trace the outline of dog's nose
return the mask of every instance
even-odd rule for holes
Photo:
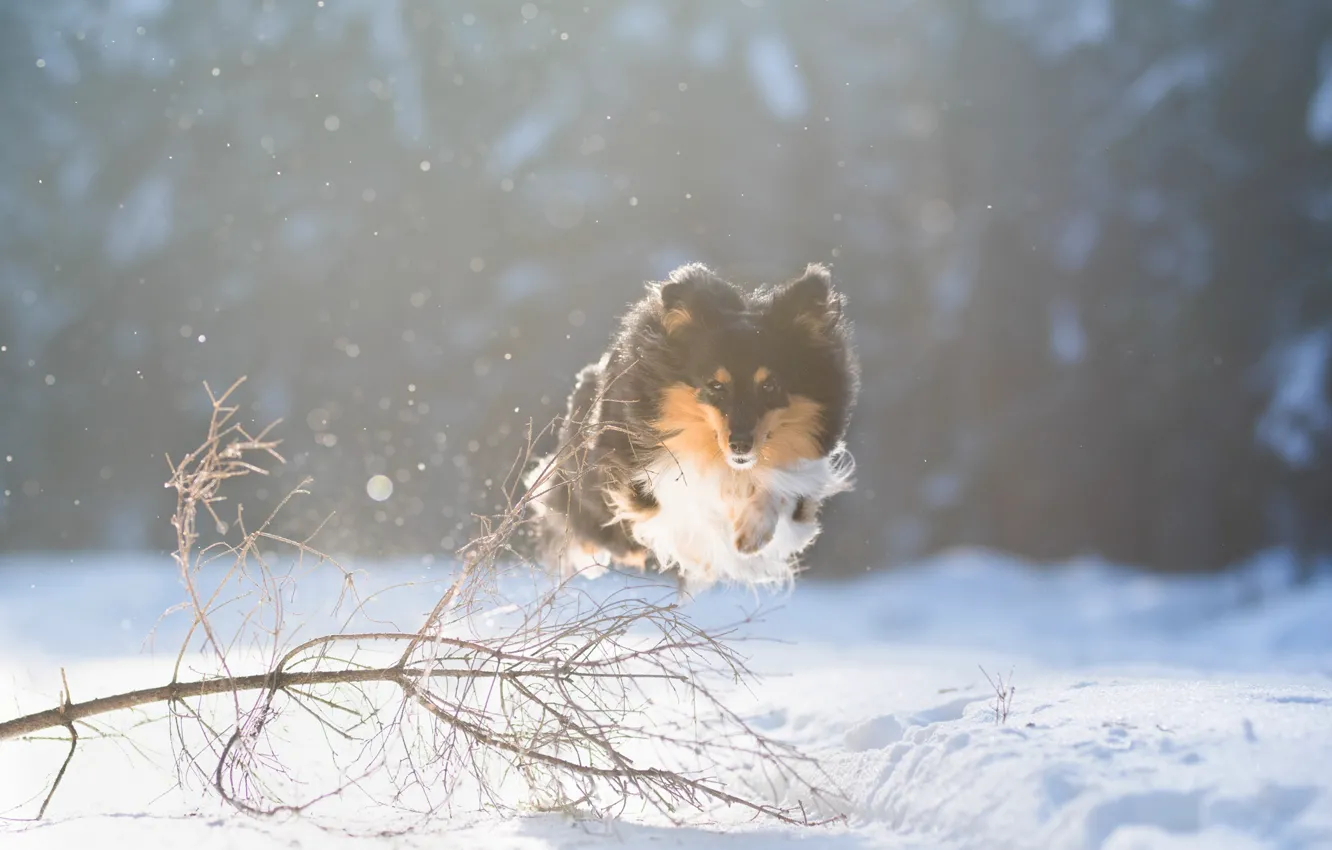
[[[743,435],[731,434],[728,445],[732,453],[740,455],[748,454],[752,451],[754,444],[754,440],[752,435]]]

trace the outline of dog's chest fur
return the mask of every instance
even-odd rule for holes
[[[760,584],[786,583],[794,579],[795,559],[819,534],[817,508],[822,499],[851,488],[852,465],[849,453],[840,448],[826,457],[801,461],[785,469],[763,468],[736,470],[719,463],[700,465],[666,452],[638,472],[637,478],[654,497],[660,507],[648,517],[627,517],[634,536],[655,554],[664,567],[674,567],[687,587],[706,586],[716,582]]]

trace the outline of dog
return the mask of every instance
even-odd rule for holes
[[[536,515],[542,560],[562,576],[596,576],[615,565],[675,572],[682,590],[692,593],[718,583],[750,585],[791,584],[798,569],[798,557],[819,536],[819,508],[828,497],[853,488],[854,462],[843,442],[860,384],[844,296],[834,289],[828,268],[812,263],[797,280],[748,292],[699,263],[675,269],[665,281],[648,283],[646,294],[627,311],[603,358],[579,371],[553,454],[539,460],[525,478],[529,503]]]

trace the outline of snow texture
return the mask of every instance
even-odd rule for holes
[[[109,221],[106,239],[106,254],[116,265],[125,265],[152,251],[160,250],[170,238],[173,218],[174,192],[171,182],[161,174],[147,176],[134,188],[121,204],[117,214]]]
[[[794,57],[786,42],[778,36],[769,34],[756,36],[750,40],[747,53],[749,71],[763,101],[773,116],[783,120],[793,120],[804,115],[808,107],[808,95]]]
[[[1323,393],[1327,383],[1327,371],[1332,353],[1332,329],[1322,328],[1311,331],[1280,347],[1274,359],[1275,386],[1267,409],[1257,424],[1258,439],[1292,468],[1308,467],[1316,457],[1316,437],[1332,429],[1332,405]]]
[[[1076,304],[1070,299],[1052,301],[1049,308],[1050,320],[1050,350],[1058,362],[1065,365],[1072,365],[1082,361],[1087,348],[1086,335],[1079,316]]]
[[[1322,49],[1320,60],[1320,81],[1309,102],[1307,114],[1307,129],[1310,139],[1318,145],[1332,145],[1332,41]]]
[[[1113,14],[1109,0],[989,0],[982,6],[992,18],[1018,26],[1035,42],[1043,54],[1050,58],[1057,58],[1080,47],[1097,45],[1109,38],[1113,31]]]
[[[752,632],[785,640],[746,645],[764,679],[731,700],[755,725],[818,756],[847,795],[846,825],[803,830],[745,821],[722,811],[700,825],[677,827],[662,822],[578,821],[552,814],[502,819],[480,811],[391,836],[393,814],[347,807],[331,817],[252,820],[227,811],[204,796],[175,791],[159,725],[140,728],[133,738],[156,762],[111,739],[83,745],[45,823],[0,822],[0,846],[13,850],[77,847],[316,848],[356,847],[605,848],[693,847],[744,850],[787,847],[854,848],[1327,848],[1332,842],[1332,644],[1332,581],[1292,588],[1290,559],[1271,552],[1231,575],[1165,579],[1091,561],[1041,567],[978,551],[956,551],[910,569],[835,584],[803,581]],[[64,664],[77,699],[156,680],[169,668],[180,622],[164,621],[156,654],[137,653],[144,633],[180,591],[167,564],[117,556],[57,564],[30,558],[0,561],[0,699],[9,711],[49,704]],[[7,809],[33,794],[32,781],[50,777],[65,749],[55,742],[0,745],[0,804]],[[701,622],[729,622],[757,601],[751,594],[714,591],[688,604]],[[427,587],[385,596],[374,616],[418,617]],[[978,665],[1016,686],[1008,720],[996,723],[992,692]],[[376,580],[429,577],[434,569],[399,563],[371,567]],[[317,611],[338,588],[313,586],[301,605]],[[623,582],[610,576],[584,585],[593,593],[614,593]],[[738,768],[720,778],[742,788],[748,775]],[[781,799],[781,788],[753,791]]]

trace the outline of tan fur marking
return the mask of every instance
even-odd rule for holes
[[[642,570],[646,569],[647,549],[640,549],[619,558],[617,560],[624,565],[630,567]]]
[[[581,555],[591,559],[595,563],[602,565],[609,563],[609,554],[601,547],[595,543],[584,541],[579,544],[577,548]]]
[[[714,373],[713,378],[717,381],[724,384],[730,384],[732,381],[732,375],[725,367],[719,367]]]
[[[662,319],[662,325],[668,335],[673,334],[693,321],[693,317],[686,309],[677,307],[666,312]]]
[[[663,436],[663,445],[681,461],[687,459],[703,468],[724,464],[724,445],[729,436],[729,430],[720,411],[698,401],[694,389],[684,384],[675,384],[665,388],[660,401],[661,416],[653,425]]]
[[[820,457],[819,435],[823,424],[824,409],[822,405],[805,396],[791,395],[787,406],[769,411],[761,418],[757,432],[760,436],[759,463],[767,466],[780,468],[792,465],[801,460],[813,460]]]
[[[756,385],[760,385],[770,377],[771,373],[769,369],[765,367],[760,367],[754,372],[753,380]]]

